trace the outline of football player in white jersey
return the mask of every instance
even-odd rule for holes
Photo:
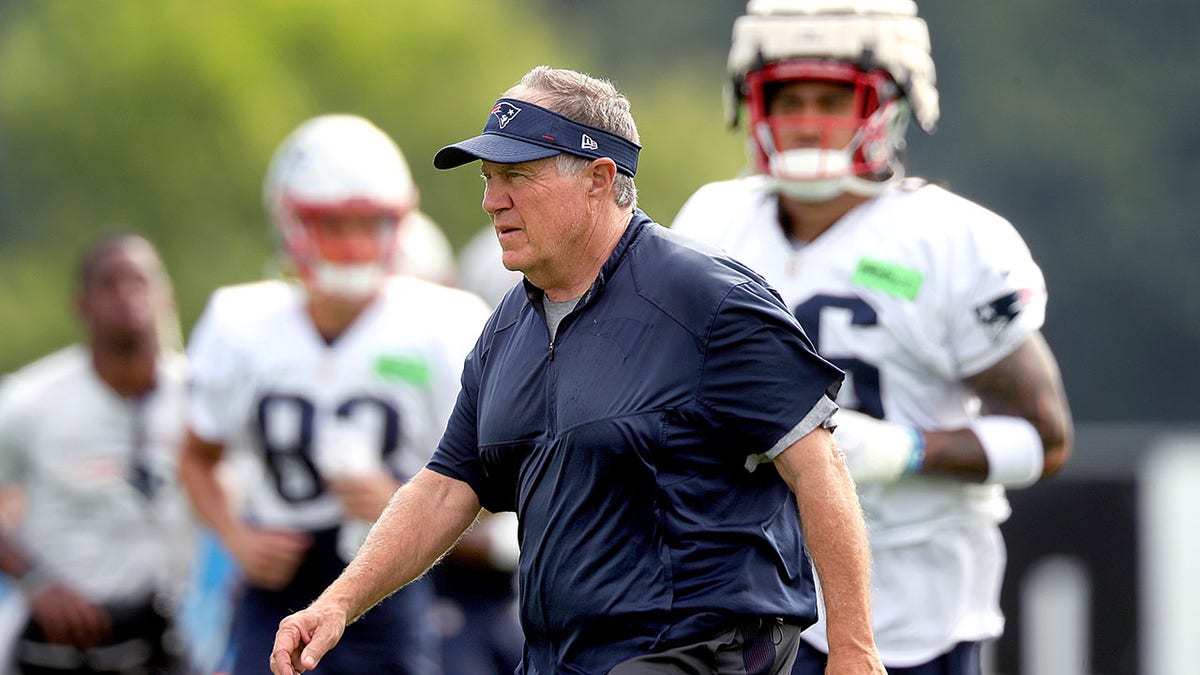
[[[846,371],[835,435],[859,488],[873,549],[873,627],[878,647],[890,674],[980,673],[980,643],[1000,636],[1004,624],[998,600],[1005,558],[999,525],[1010,513],[1004,488],[1024,487],[1059,470],[1071,451],[1072,423],[1056,362],[1040,333],[1047,297],[1042,274],[1011,223],[982,207],[923,180],[905,177],[901,157],[909,114],[931,132],[939,114],[927,27],[911,0],[752,0],[734,26],[729,62],[732,123],[745,107],[755,173],[702,187],[684,204],[672,227],[718,245],[764,275],[790,305],[822,355]],[[794,673],[823,673],[827,645],[823,622],[808,630]]]
[[[392,139],[365,118],[349,115],[324,115],[301,124],[277,149],[265,179],[264,198],[284,253],[299,282],[271,280],[216,290],[187,345],[193,376],[182,475],[196,509],[220,537],[242,569],[247,584],[233,618],[234,675],[266,672],[278,621],[308,603],[340,573],[397,487],[422,467],[434,449],[457,395],[463,361],[489,312],[482,300],[472,294],[393,272],[402,221],[417,207],[417,193],[404,157]],[[425,622],[432,589],[420,580],[388,598],[381,616],[369,616],[346,630],[352,647],[321,667],[328,673],[386,672],[419,675],[439,672],[436,641]],[[217,470],[226,456],[235,470],[238,500]]]
[[[8,376],[0,389],[0,483],[19,485],[26,504],[17,534],[0,536],[0,569],[15,581],[29,619],[11,648],[19,672],[43,675],[73,673],[187,673],[191,669],[172,628],[195,550],[195,527],[177,477],[178,446],[183,432],[186,378],[170,281],[154,245],[137,234],[106,235],[89,249],[80,263],[77,306],[87,340],[55,352]]]

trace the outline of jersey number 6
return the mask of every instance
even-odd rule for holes
[[[823,344],[820,339],[822,318],[828,320],[829,313],[834,311],[849,312],[851,325],[865,327],[877,325],[877,312],[860,297],[850,296],[817,295],[794,307],[794,314],[816,347],[821,356],[847,373],[849,388],[854,395],[850,400],[840,399],[839,404],[879,419],[884,419],[884,413],[880,388],[880,373],[876,366],[851,355],[839,354],[831,347]]]

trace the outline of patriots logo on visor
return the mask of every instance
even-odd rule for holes
[[[502,130],[521,110],[521,109],[506,101],[496,104],[492,109],[491,114],[496,116],[498,120],[499,126]]]

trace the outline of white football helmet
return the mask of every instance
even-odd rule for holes
[[[746,14],[735,21],[728,63],[731,81],[727,91],[727,114],[732,127],[738,124],[741,105],[745,102],[749,116],[749,139],[757,170],[773,178],[774,189],[799,200],[821,201],[845,192],[874,195],[890,181],[903,177],[902,155],[910,110],[924,131],[933,132],[939,112],[928,29],[912,0],[749,0]],[[797,80],[843,83],[854,87],[857,118],[852,121],[856,132],[847,146],[781,150],[776,140],[780,130],[794,126],[819,127],[824,139],[830,129],[847,126],[847,119],[828,116],[767,116],[772,88]]]
[[[497,307],[510,289],[524,278],[523,273],[505,268],[502,261],[503,252],[494,227],[490,223],[476,233],[462,248],[458,257],[461,287],[481,297],[493,308]]]
[[[397,272],[445,285],[456,285],[458,273],[453,248],[441,227],[430,216],[419,210],[412,210],[404,220],[401,227],[395,268]]]
[[[356,301],[370,296],[378,289],[396,261],[399,223],[415,209],[418,195],[408,165],[398,146],[388,135],[366,119],[352,114],[323,115],[304,122],[283,141],[271,160],[264,185],[264,203],[277,231],[281,249],[305,284],[326,295]],[[329,261],[322,253],[315,227],[319,219],[332,216],[352,216],[378,219],[381,251],[378,259],[351,263]]]

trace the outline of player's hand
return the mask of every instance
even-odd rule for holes
[[[311,537],[307,533],[295,531],[247,528],[237,535],[229,544],[230,551],[239,564],[244,575],[251,585],[268,590],[281,590],[292,580],[312,543]]]
[[[906,474],[915,473],[919,470],[924,456],[924,437],[919,431],[911,427],[877,419],[854,410],[842,409],[835,414],[833,421],[837,425],[833,437],[844,454],[849,472],[857,484],[891,482]]]
[[[343,475],[326,479],[326,487],[338,497],[347,518],[374,522],[380,516],[394,493],[400,487],[400,483],[391,475],[383,471],[379,471],[352,477]]]
[[[336,607],[318,602],[304,610],[286,617],[280,624],[270,656],[270,669],[276,675],[295,675],[316,668],[322,657],[337,644],[344,631],[347,621],[346,613]]]
[[[87,649],[99,645],[111,635],[112,623],[107,611],[64,584],[55,582],[48,585],[35,592],[30,599],[30,608],[32,616],[50,643],[70,645],[80,649]]]

